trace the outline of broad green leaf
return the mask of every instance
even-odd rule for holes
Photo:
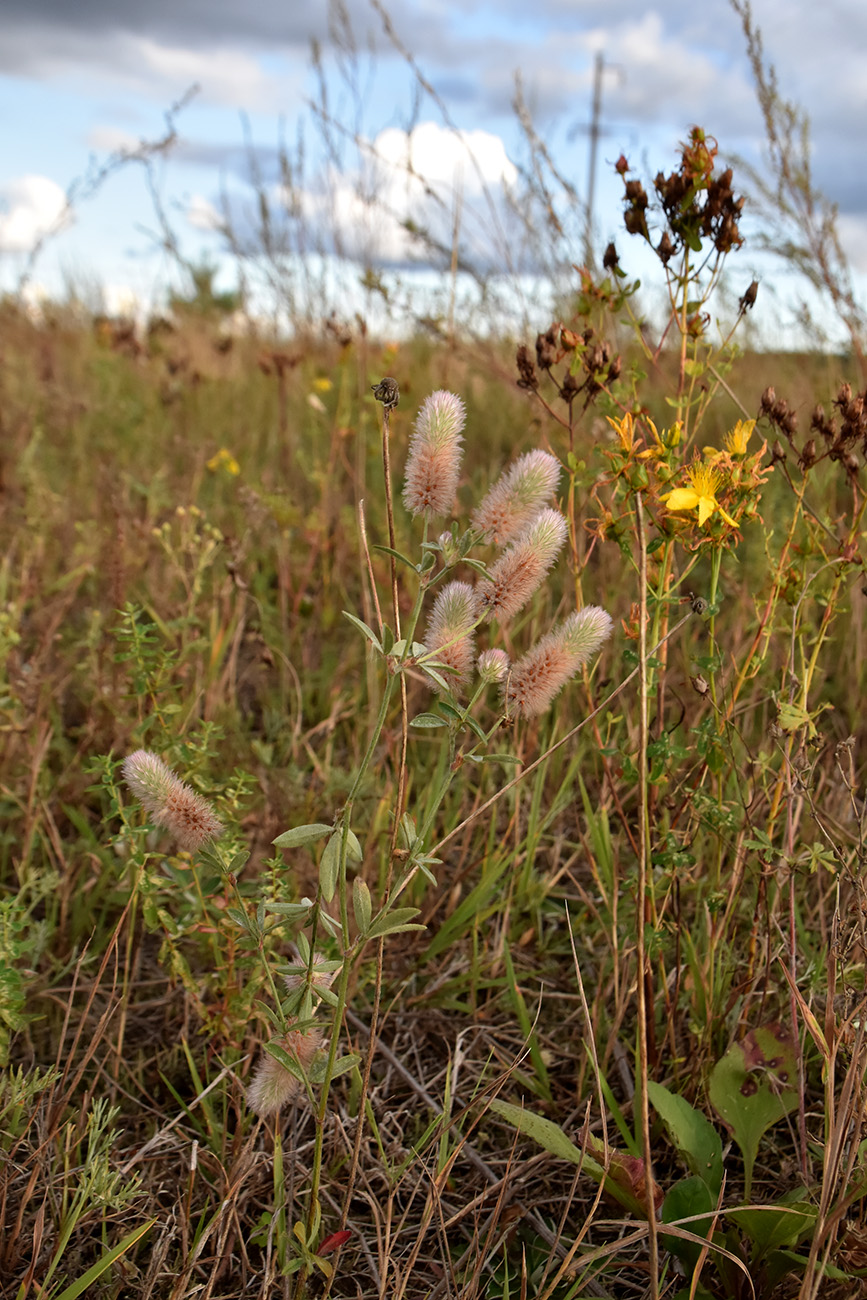
[[[676,1182],[669,1190],[662,1207],[661,1218],[664,1223],[676,1223],[698,1236],[707,1237],[713,1221],[712,1214],[716,1207],[716,1199],[705,1180],[696,1175]],[[665,1247],[686,1265],[689,1271],[694,1269],[701,1251],[699,1244],[669,1233],[661,1237]],[[705,1212],[708,1217],[681,1224],[680,1221]]]
[[[410,727],[421,729],[431,729],[448,727],[448,721],[442,717],[431,713],[422,713],[410,720]]]
[[[328,825],[321,823],[314,823],[300,826],[284,832],[272,841],[275,846],[285,848],[291,848],[309,845],[333,833],[333,825]]]
[[[742,1153],[745,1171],[745,1200],[750,1201],[752,1173],[761,1140],[766,1131],[798,1105],[798,1066],[795,1046],[779,1026],[770,1025],[753,1030],[739,1043],[733,1045],[712,1071],[709,1082],[709,1097],[714,1108],[730,1129]]]
[[[809,1204],[801,1204],[793,1198],[781,1198],[775,1205],[734,1209],[726,1212],[726,1218],[735,1223],[754,1245],[759,1255],[763,1255],[773,1250],[795,1246],[809,1235],[817,1216],[817,1208]],[[799,1189],[799,1195],[804,1196],[804,1191]]]
[[[664,1123],[668,1136],[691,1172],[706,1182],[715,1200],[721,1187],[723,1169],[721,1140],[717,1131],[704,1115],[693,1107],[688,1102],[657,1083],[649,1081],[647,1085],[648,1097]]]

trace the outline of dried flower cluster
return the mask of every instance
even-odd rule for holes
[[[837,415],[827,416],[823,407],[817,404],[811,416],[810,435],[798,453],[794,441],[798,425],[797,414],[784,399],[778,398],[773,387],[768,387],[762,395],[759,416],[767,418],[773,427],[780,431],[797,454],[800,467],[806,472],[825,458],[841,464],[849,480],[853,482],[857,479],[862,462],[856,453],[856,449],[860,451],[862,459],[867,459],[867,391],[854,395],[850,384],[842,383],[833,402]],[[785,450],[779,440],[774,450],[774,459],[785,461]],[[814,434],[819,434],[824,444],[824,450],[820,451]]]
[[[163,827],[171,833],[182,849],[194,852],[223,833],[223,827],[207,800],[197,794],[179,778],[157,755],[145,750],[137,750],[123,761],[123,772],[126,783],[156,825]]]
[[[536,366],[553,381],[559,396],[570,408],[576,397],[583,392],[585,409],[599,395],[619,378],[622,370],[622,360],[607,340],[598,338],[592,326],[586,326],[580,334],[555,321],[546,331],[537,335],[535,346],[535,364],[529,348],[525,345],[519,345],[516,356],[518,375],[518,386],[534,392],[540,388]],[[562,362],[567,362],[565,373],[559,379],[555,376],[553,368]],[[587,276],[581,276],[585,289],[593,283]]]
[[[699,252],[702,239],[709,239],[718,254],[723,255],[743,244],[739,223],[744,205],[744,197],[735,197],[732,187],[732,170],[728,168],[715,178],[713,173],[718,147],[717,142],[698,127],[693,127],[687,142],[681,145],[681,165],[667,176],[660,171],[654,179],[653,185],[666,225],[655,251],[664,266],[686,246]],[[624,222],[628,233],[641,235],[648,243],[652,243],[647,217],[649,198],[641,182],[636,179],[625,179],[631,168],[622,154],[614,168],[624,179]]]

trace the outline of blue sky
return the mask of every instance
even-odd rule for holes
[[[346,0],[340,9],[322,0],[148,0],[3,0],[0,51],[0,285],[15,285],[39,231],[51,225],[69,188],[117,151],[162,136],[166,111],[196,83],[199,91],[177,118],[178,145],[151,175],[185,257],[225,247],[208,225],[229,213],[238,239],[255,241],[258,209],[244,140],[253,141],[263,191],[277,214],[282,194],[277,153],[281,137],[291,158],[303,140],[304,168],[296,177],[308,244],[324,257],[317,265],[356,270],[359,258],[413,282],[406,267],[422,258],[399,224],[408,215],[448,247],[457,221],[466,250],[485,269],[514,256],[516,272],[539,273],[543,259],[539,241],[521,247],[520,214],[509,213],[504,191],[516,193],[528,155],[513,106],[517,73],[536,128],[563,176],[585,197],[594,55],[602,50],[607,64],[595,218],[599,244],[616,234],[622,255],[633,252],[620,232],[621,186],[611,167],[621,150],[646,175],[675,166],[677,141],[697,122],[718,138],[723,152],[760,160],[762,131],[739,18],[727,0],[594,1],[574,0],[499,1],[395,0],[387,5],[393,40],[375,0]],[[815,180],[840,207],[840,234],[863,292],[867,270],[867,7],[862,0],[754,0],[752,10],[784,94],[811,115]],[[32,276],[55,293],[63,284],[119,302],[127,290],[156,302],[177,275],[172,259],[159,247],[159,230],[143,168],[130,163],[113,172],[91,197],[80,184],[71,222],[46,244]],[[737,283],[757,268],[790,308],[799,289],[747,249],[737,255]],[[318,41],[333,128],[330,157],[310,105],[320,94],[310,52]],[[578,210],[567,225],[576,261],[582,258]],[[435,95],[422,91],[399,47],[408,51]]]

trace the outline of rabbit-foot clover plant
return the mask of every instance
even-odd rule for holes
[[[519,457],[496,482],[473,514],[470,529],[430,536],[431,519],[452,513],[459,481],[465,412],[461,398],[442,390],[426,398],[415,421],[405,473],[403,504],[424,526],[418,561],[387,547],[393,563],[413,578],[412,609],[399,636],[380,615],[374,628],[347,614],[384,662],[383,686],[368,744],[344,805],[330,821],[299,826],[277,837],[275,844],[286,851],[322,843],[316,897],[294,903],[261,901],[253,914],[239,894],[231,913],[259,949],[274,1002],[263,1010],[274,1031],[247,1091],[247,1103],[259,1116],[271,1116],[304,1093],[317,1120],[307,1228],[320,1220],[318,1200],[329,1089],[334,1077],[359,1066],[357,1054],[337,1054],[350,977],[368,943],[417,928],[418,907],[395,905],[417,874],[432,880],[438,861],[431,848],[437,813],[454,778],[467,762],[484,762],[494,734],[513,718],[537,718],[578,670],[590,662],[612,632],[612,619],[603,609],[590,606],[570,613],[512,664],[504,647],[493,644],[477,649],[476,637],[496,638],[542,586],[567,538],[567,522],[553,504],[561,476],[558,460],[540,449]],[[392,871],[381,898],[375,900],[362,872],[363,848],[352,826],[356,801],[380,755],[382,732],[396,702],[406,724],[423,733],[442,728],[448,733],[449,762],[437,790],[426,792],[423,815],[416,818],[404,807],[393,808]],[[184,785],[156,755],[138,750],[123,765],[127,783],[156,825],[166,828],[189,851],[205,850],[233,881],[232,864],[224,860],[216,843],[223,828],[208,804]],[[289,966],[273,965],[266,953],[269,931],[293,923],[299,961]],[[437,701],[437,711],[407,718],[405,682],[421,674]],[[499,686],[499,703],[492,711],[485,697],[491,684]],[[317,1014],[324,1003],[332,1016],[331,1031]],[[283,975],[287,993],[279,996],[275,976]],[[325,960],[318,945],[330,947],[337,959]],[[492,546],[495,554],[487,565],[481,556]],[[424,640],[416,639],[426,609]],[[393,403],[384,408],[385,434]]]

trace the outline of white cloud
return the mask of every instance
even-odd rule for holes
[[[133,38],[141,77],[145,82],[174,87],[180,91],[195,83],[201,86],[203,95],[210,101],[250,109],[275,103],[273,79],[266,73],[255,57],[230,49],[195,50],[190,48],[166,46],[149,38]]]
[[[223,224],[223,218],[214,205],[205,197],[199,194],[194,194],[188,203],[185,215],[188,222],[195,229],[206,231],[214,231],[220,229]]]
[[[485,131],[454,131],[428,121],[408,132],[390,127],[376,136],[355,173],[331,173],[322,193],[305,197],[310,219],[335,229],[335,242],[346,255],[377,263],[409,263],[429,260],[430,243],[449,250],[457,223],[461,247],[482,262],[494,255],[497,236],[507,220],[503,191],[517,182],[517,172],[500,137]],[[428,243],[414,235],[411,228],[428,233]]]
[[[28,174],[15,179],[0,187],[0,250],[8,252],[28,252],[34,247],[40,237],[52,230],[62,218],[66,202],[64,191],[56,182],[42,175]]]
[[[862,215],[839,214],[838,219],[838,232],[843,249],[850,261],[852,268],[858,272],[867,273],[867,216]]]
[[[483,130],[451,131],[433,122],[421,123],[409,133],[396,128],[386,129],[376,137],[373,147],[377,158],[386,166],[394,169],[398,179],[413,173],[431,184],[444,184],[451,188],[461,186],[479,193],[484,185],[499,184],[515,184],[517,171],[509,159],[502,138]]]

